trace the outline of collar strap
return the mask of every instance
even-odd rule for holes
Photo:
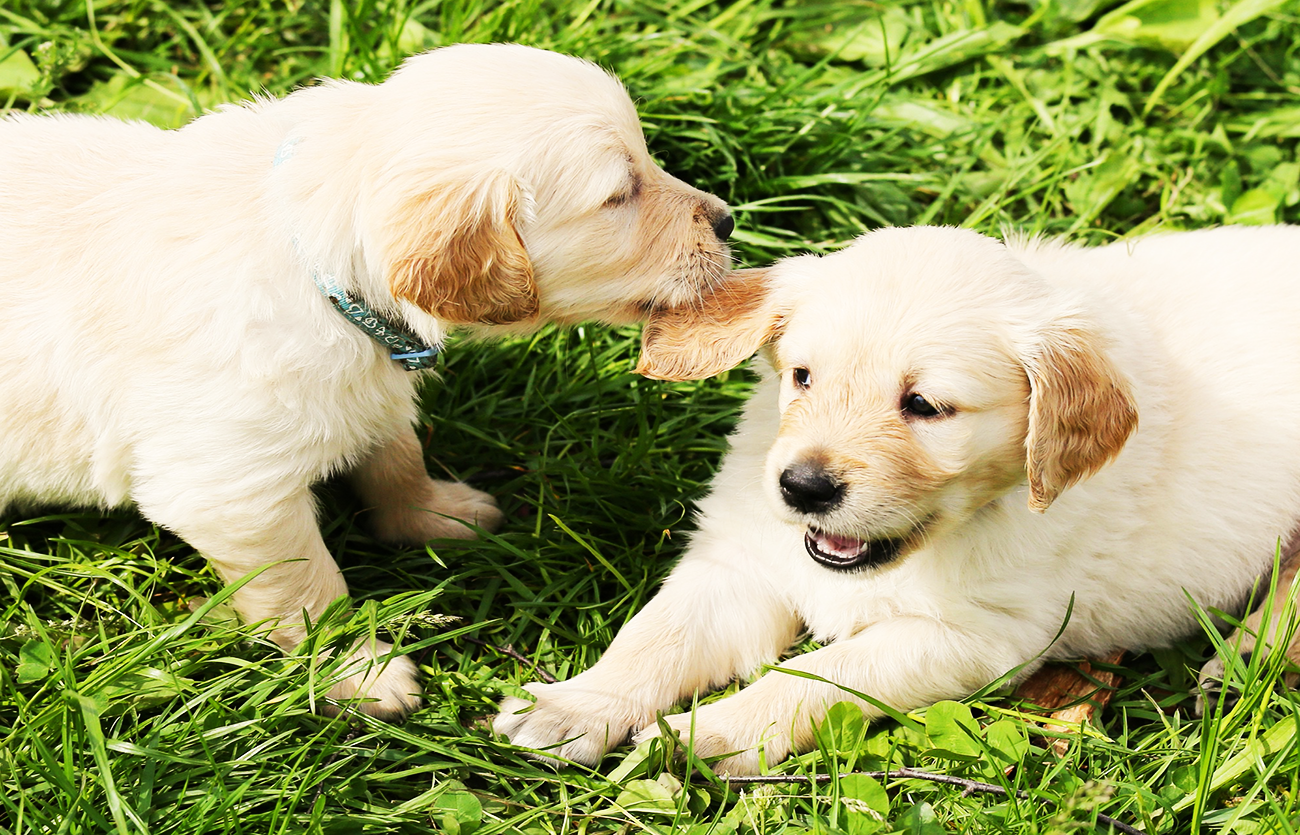
[[[337,284],[334,276],[322,273],[309,266],[312,278],[318,289],[345,318],[390,352],[389,357],[407,371],[417,371],[434,367],[440,352],[440,345],[426,346],[418,337],[374,311],[364,300],[353,298]],[[277,168],[294,156],[301,137],[287,137],[277,148],[272,163],[273,168]],[[296,252],[306,260],[296,236],[292,242]]]
[[[419,338],[377,313],[362,300],[351,297],[347,292],[337,285],[333,277],[311,269],[311,275],[318,289],[345,318],[390,352],[389,357],[409,372],[433,368],[440,352],[440,345],[426,346]]]

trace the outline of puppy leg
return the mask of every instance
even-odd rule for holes
[[[299,645],[305,634],[303,615],[318,617],[332,601],[349,593],[340,571],[324,544],[317,526],[313,497],[305,485],[293,491],[280,491],[278,496],[256,493],[239,496],[195,496],[193,491],[182,491],[155,502],[141,501],[144,515],[176,532],[205,556],[224,580],[231,583],[258,569],[265,569],[233,594],[233,605],[247,623],[273,622],[272,639],[287,651]],[[341,701],[363,699],[356,709],[383,718],[397,718],[420,704],[415,665],[407,658],[385,659],[392,647],[376,640],[357,647],[344,669],[351,672],[322,696]]]
[[[1300,588],[1296,583],[1300,560],[1300,533],[1294,533],[1284,546],[1279,567],[1279,572],[1271,601],[1269,623],[1264,623],[1264,603],[1260,604],[1227,639],[1225,644],[1240,654],[1244,662],[1248,663],[1262,637],[1271,645],[1285,635],[1286,625],[1280,621],[1289,600],[1295,600]],[[1217,702],[1223,700],[1225,711],[1230,709],[1241,695],[1234,685],[1224,689],[1225,661],[1216,655],[1203,666],[1199,674],[1196,708],[1197,716],[1214,710]],[[1291,637],[1285,654],[1293,663],[1300,664],[1300,628]],[[1285,679],[1288,685],[1295,688],[1298,676],[1288,674]]]
[[[526,688],[535,698],[534,704],[519,698],[504,699],[492,728],[518,745],[550,751],[557,757],[592,766],[636,729],[653,721],[656,713],[697,692],[703,692],[772,660],[794,640],[800,625],[770,586],[735,564],[743,554],[720,553],[706,557],[691,554],[676,568],[661,591],[621,630],[597,665],[570,680],[551,684],[529,684]]]
[[[412,427],[401,428],[393,439],[373,450],[351,474],[351,482],[362,501],[372,508],[371,522],[378,537],[391,542],[418,544],[434,538],[473,539],[476,533],[456,520],[465,520],[488,530],[495,530],[504,518],[489,494],[460,483],[432,480],[426,472],[421,446]]]
[[[685,741],[693,739],[694,752],[703,757],[727,756],[712,766],[718,771],[735,775],[758,773],[763,763],[776,764],[793,752],[809,750],[813,743],[812,729],[834,702],[850,701],[859,705],[869,719],[880,717],[882,712],[837,686],[842,685],[900,710],[913,709],[946,698],[960,698],[973,692],[1029,657],[1012,647],[979,637],[1000,633],[982,628],[979,634],[955,631],[932,620],[902,616],[870,627],[852,638],[788,660],[734,696],[698,708],[695,712],[667,717],[667,723]],[[646,727],[635,736],[636,742],[660,734],[658,725]],[[835,684],[785,674],[783,670],[810,673]],[[1011,630],[1011,623],[998,627]]]

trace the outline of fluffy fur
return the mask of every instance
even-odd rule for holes
[[[380,537],[402,542],[475,535],[460,519],[491,529],[502,518],[490,496],[464,485],[430,480],[413,427],[415,379],[329,305],[313,284],[312,270],[331,274],[344,288],[435,345],[453,325],[481,333],[528,330],[547,322],[636,321],[649,311],[695,299],[727,270],[730,218],[724,204],[668,175],[650,160],[631,99],[615,79],[579,59],[517,46],[455,46],[412,58],[380,86],[332,81],[288,96],[224,108],[176,131],[81,116],[16,116],[0,120],[0,322],[0,508],[58,503],[108,508],[130,504],[201,551],[227,581],[267,568],[234,596],[246,621],[277,623],[273,638],[287,648],[302,640],[302,614],[315,615],[348,590],[317,529],[311,485],[335,472],[348,471]],[[334,699],[367,696],[363,710],[397,715],[418,703],[413,664],[402,658],[371,668],[389,646],[357,647],[355,674],[327,694]]]
[[[589,764],[634,731],[638,740],[656,735],[656,712],[776,661],[804,630],[825,647],[781,663],[737,694],[665,721],[727,773],[748,773],[811,745],[811,727],[834,701],[855,700],[870,718],[880,713],[841,686],[904,710],[966,695],[1014,669],[1025,677],[1045,658],[1071,658],[1162,645],[1198,630],[1190,602],[1229,610],[1242,604],[1300,514],[1300,228],[1273,227],[1174,234],[1090,249],[1020,239],[1006,245],[968,231],[946,228],[880,229],[830,257],[794,257],[751,279],[761,290],[740,293],[734,345],[718,344],[719,310],[707,310],[709,344],[691,342],[689,315],[664,318],[647,337],[646,369],[680,377],[776,333],[761,365],[763,377],[700,512],[699,531],[658,595],[623,629],[599,663],[568,682],[528,685],[536,703],[507,698],[494,725],[516,743]],[[782,670],[809,672],[831,683],[783,674]]]

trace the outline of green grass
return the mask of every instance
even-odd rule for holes
[[[1125,662],[1125,684],[1095,730],[1071,734],[1064,757],[1023,745],[1025,722],[1005,697],[973,702],[975,747],[952,751],[963,712],[948,705],[906,725],[862,726],[837,712],[817,750],[778,769],[794,775],[905,766],[987,780],[1029,793],[1015,800],[911,780],[750,788],[740,797],[708,782],[683,784],[685,770],[651,750],[617,750],[597,770],[540,768],[475,724],[531,670],[479,642],[514,647],[562,678],[588,667],[669,570],[750,380],[739,370],[699,384],[666,385],[633,376],[636,331],[589,327],[491,346],[457,342],[448,353],[442,381],[424,391],[431,471],[469,478],[498,495],[510,518],[500,536],[481,543],[393,551],[371,540],[352,498],[336,484],[321,487],[323,529],[359,602],[324,616],[302,652],[289,659],[233,623],[216,578],[186,544],[129,513],[67,512],[0,519],[0,832],[306,833],[401,832],[1088,832],[1099,810],[1150,832],[1298,832],[1297,701],[1279,684],[1280,664],[1256,656],[1245,698],[1229,715],[1195,720],[1187,695],[1210,638]],[[880,224],[951,223],[996,232],[1005,225],[1099,241],[1144,230],[1240,222],[1300,221],[1300,10],[1294,3],[1072,0],[1020,5],[965,2],[593,2],[570,5],[524,0],[170,3],[141,0],[7,0],[0,10],[0,110],[73,110],[179,124],[206,108],[258,92],[282,93],[322,75],[378,80],[407,53],[455,41],[514,40],[586,56],[617,72],[637,98],[651,147],[666,167],[738,208],[738,258],[757,265],[789,253],[830,248]],[[313,714],[309,683],[331,673],[309,650],[344,645],[372,629],[401,637],[424,671],[428,704],[402,726]]]

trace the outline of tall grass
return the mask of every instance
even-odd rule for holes
[[[1253,659],[1246,695],[1232,711],[1197,721],[1189,711],[1192,674],[1209,652],[1209,638],[1129,661],[1122,688],[1097,728],[1068,729],[1065,756],[1023,744],[1030,726],[1012,701],[988,698],[972,704],[977,749],[954,751],[944,735],[960,708],[871,728],[839,711],[822,731],[820,749],[779,769],[792,775],[907,766],[997,782],[1028,797],[973,794],[913,780],[747,788],[742,794],[695,782],[652,750],[615,751],[599,769],[552,771],[530,762],[477,724],[533,673],[500,650],[510,646],[562,678],[588,667],[664,576],[691,526],[688,509],[714,468],[750,380],[742,370],[702,383],[667,385],[632,375],[636,330],[587,327],[489,346],[458,342],[423,398],[430,470],[471,480],[499,496],[510,522],[488,541],[394,551],[371,540],[352,498],[339,485],[322,485],[322,528],[359,602],[322,617],[304,651],[288,658],[235,624],[217,579],[185,543],[129,514],[57,510],[0,519],[0,832],[846,832],[1087,832],[1100,811],[1152,832],[1297,832],[1296,699],[1279,684],[1280,664]],[[379,81],[405,54],[457,41],[518,41],[586,56],[617,72],[637,99],[652,149],[667,168],[737,207],[739,260],[756,265],[793,252],[827,249],[881,224],[949,223],[995,232],[1006,226],[1099,241],[1156,228],[1299,219],[1300,10],[1291,2],[1047,0],[1028,4],[768,0],[550,3],[537,0],[167,3],[156,0],[8,0],[0,10],[0,109],[104,113],[174,126],[223,101],[284,92],[324,75]],[[428,705],[401,726],[311,712],[310,682],[331,672],[308,653],[374,629],[400,636],[424,671]]]

